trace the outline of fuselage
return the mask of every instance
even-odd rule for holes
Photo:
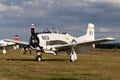
[[[90,41],[94,41],[94,26],[93,24],[89,24],[87,29],[87,33],[85,35],[77,37],[74,37],[67,33],[59,32],[58,29],[53,27],[54,28],[48,28],[44,31],[39,33],[35,33],[34,26],[34,24],[31,28],[31,34],[30,43],[29,43],[31,47],[32,48],[38,50],[40,49],[41,51],[41,49],[45,51],[43,52],[47,51],[56,52],[59,50],[56,48],[56,46],[63,46],[67,44],[68,45],[72,45],[76,43],[77,44],[84,43]],[[93,45],[88,45],[80,46],[80,45],[75,47],[77,48],[75,50],[78,52],[82,52],[80,51],[84,52],[82,51],[87,51],[87,49],[93,48]],[[63,49],[61,50],[66,50],[67,49]],[[62,49],[58,49],[60,50]]]
[[[41,46],[46,50],[52,49],[50,48],[57,45],[63,45],[67,44],[76,43],[77,41],[77,39],[76,38],[72,36],[67,33],[41,33],[36,36],[39,38],[39,45]]]

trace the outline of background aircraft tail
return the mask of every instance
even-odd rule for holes
[[[17,35],[15,35],[13,39],[15,41],[19,41],[19,36]],[[19,48],[19,45],[17,44],[13,46],[14,51],[15,50]]]
[[[13,40],[18,41],[19,41],[19,39],[18,35],[15,35],[13,39]]]

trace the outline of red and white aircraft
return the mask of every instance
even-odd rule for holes
[[[20,44],[24,44],[28,46],[34,50],[38,51],[37,52],[36,60],[39,61],[43,60],[42,59],[42,53],[48,53],[56,55],[57,54],[62,51],[64,51],[68,53],[70,57],[70,61],[74,62],[75,61],[77,60],[77,53],[84,52],[82,51],[87,51],[95,47],[94,44],[97,44],[109,41],[112,41],[116,39],[108,37],[107,38],[95,39],[94,30],[94,25],[91,23],[88,24],[87,33],[85,35],[78,37],[74,37],[67,33],[61,33],[57,30],[59,29],[53,28],[48,28],[44,31],[39,33],[35,33],[35,28],[33,23],[31,26],[31,35],[30,40],[29,42],[17,41],[6,39],[6,41],[8,41]]]
[[[13,42],[9,42],[4,40],[0,40],[0,47],[3,47],[3,49],[2,53],[5,54],[7,53],[6,47],[11,46],[13,46],[13,49],[15,49],[19,48],[19,45],[15,45],[17,44]],[[13,39],[14,41],[18,41],[19,39],[18,35],[15,35]]]

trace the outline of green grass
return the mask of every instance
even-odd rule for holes
[[[104,53],[100,52],[100,49],[99,52],[92,52],[85,54],[78,54],[78,59],[77,61],[73,63],[69,61],[69,56],[66,54],[58,54],[57,56],[53,56],[48,54],[43,54],[43,61],[41,62],[37,62],[34,60],[35,56],[35,54],[30,55],[30,54],[23,55],[20,51],[21,50],[8,50],[8,53],[4,55],[0,54],[0,80],[119,80],[120,78],[120,53],[116,52],[108,53],[104,51]],[[116,54],[119,56],[117,56],[112,54]]]

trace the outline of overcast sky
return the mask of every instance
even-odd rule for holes
[[[38,32],[43,30],[48,27],[57,27],[64,31],[65,31],[71,34],[72,35],[77,36],[84,35],[86,32],[86,30],[88,23],[93,23],[95,26],[95,34],[96,38],[111,37],[117,38],[117,42],[120,42],[120,0],[0,0],[0,39],[9,38],[13,39],[11,38],[16,34],[18,34],[19,35],[21,40],[29,40],[30,32],[30,27],[33,22],[36,26],[36,31]]]

